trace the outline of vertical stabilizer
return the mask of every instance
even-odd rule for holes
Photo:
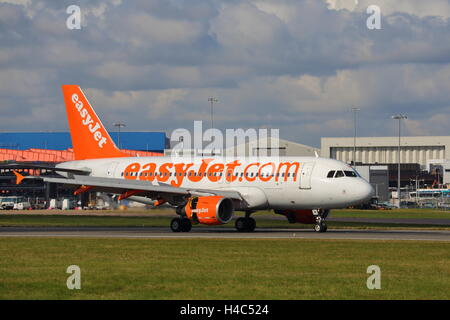
[[[93,109],[79,86],[75,85],[63,85],[62,88],[66,109],[69,126],[74,152],[75,160],[105,158],[126,157],[127,155],[118,149]]]

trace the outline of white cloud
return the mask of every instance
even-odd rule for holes
[[[328,4],[330,9],[339,10],[345,9],[348,10],[352,11],[356,8],[358,4],[358,0],[326,0],[327,4]]]
[[[322,0],[241,0],[214,2],[200,0],[178,1],[155,0],[130,2],[113,1],[103,2],[79,0],[86,23],[80,31],[69,31],[65,26],[65,1],[23,1],[20,5],[0,1],[0,102],[4,116],[0,120],[3,130],[20,130],[20,114],[27,114],[26,129],[65,128],[65,121],[49,121],[64,118],[60,88],[62,83],[77,83],[88,92],[90,99],[107,122],[124,120],[129,130],[168,130],[179,127],[189,127],[191,120],[200,119],[209,121],[208,97],[212,95],[219,97],[215,123],[222,127],[258,127],[262,125],[281,128],[282,135],[306,143],[317,143],[321,135],[344,135],[348,129],[348,109],[353,106],[361,107],[361,121],[368,119],[360,134],[390,133],[392,122],[384,121],[394,112],[408,113],[407,132],[436,134],[448,127],[448,107],[450,99],[450,26],[448,1],[396,0],[360,0],[354,9],[354,1]],[[369,3],[381,5],[383,16],[383,30],[367,31],[365,9]],[[47,118],[41,115],[54,110]]]
[[[429,1],[417,0],[325,0],[327,3],[330,9],[338,10],[347,9],[345,10],[364,12],[371,5],[376,5],[380,7],[383,15],[389,15],[395,13],[404,13],[414,15],[421,17],[432,16],[448,18],[450,17],[450,4],[448,0],[433,0]]]

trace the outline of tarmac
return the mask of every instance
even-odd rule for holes
[[[53,238],[105,238],[144,239],[165,239],[169,238],[176,239],[198,238],[213,239],[312,239],[335,240],[387,240],[422,241],[441,241],[450,242],[450,231],[446,230],[378,230],[372,229],[368,230],[354,229],[329,229],[324,233],[319,233],[312,230],[304,229],[282,229],[258,228],[253,232],[244,233],[238,232],[233,228],[193,228],[189,233],[174,233],[168,227],[164,228],[160,227],[0,227],[0,237],[30,237]]]

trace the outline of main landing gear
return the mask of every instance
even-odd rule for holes
[[[191,230],[192,226],[191,222],[189,219],[185,218],[173,218],[170,225],[172,231],[175,232],[188,232]]]
[[[313,210],[313,213],[316,217],[316,223],[314,227],[314,230],[317,232],[326,232],[327,230],[327,225],[325,220],[328,215],[329,211],[328,210],[324,210],[321,209],[317,210]]]
[[[241,217],[236,220],[235,224],[235,228],[236,228],[238,232],[252,232],[254,231],[256,227],[256,223],[255,219],[251,218],[250,216],[252,212],[247,211],[245,215],[245,217]]]

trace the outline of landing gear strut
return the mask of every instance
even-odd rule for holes
[[[235,223],[235,228],[236,228],[238,232],[252,232],[255,230],[256,226],[256,221],[252,218],[250,216],[252,212],[248,211],[247,211],[245,215],[245,218],[243,217],[238,218]]]
[[[325,220],[328,215],[329,211],[320,209],[321,210],[313,210],[313,212],[316,217],[316,223],[314,227],[314,230],[317,232],[326,232],[327,230],[327,225]]]
[[[188,232],[191,230],[192,226],[191,222],[189,219],[185,218],[173,218],[170,225],[172,231],[175,232]]]

